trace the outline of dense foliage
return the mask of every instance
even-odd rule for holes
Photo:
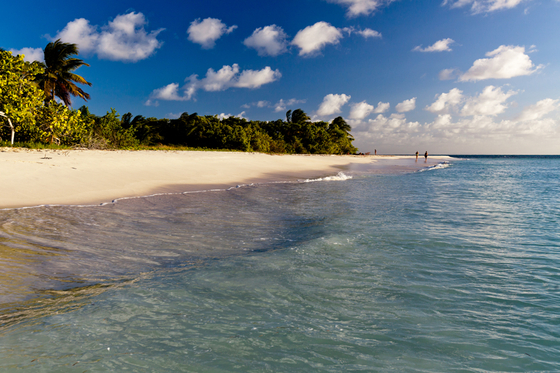
[[[44,67],[41,63],[35,62],[31,63],[24,61],[23,56],[13,56],[11,52],[0,50],[0,109],[6,116],[0,118],[0,139],[11,137],[12,133],[16,135],[19,141],[52,142],[65,145],[72,145],[84,142],[88,137],[92,123],[85,120],[79,111],[73,110],[53,100],[45,102],[45,92],[38,86],[38,80],[44,73]],[[12,126],[7,126],[10,122]]]
[[[185,146],[193,148],[222,149],[260,152],[314,154],[354,154],[357,150],[352,144],[353,139],[349,132],[351,128],[341,116],[329,123],[321,121],[313,123],[302,110],[288,111],[287,120],[267,121],[249,121],[243,118],[230,117],[221,119],[216,116],[202,116],[184,113],[177,119],[166,119],[146,118],[126,113],[119,121],[117,113],[113,110],[101,118],[89,113],[87,107],[81,107],[82,116],[92,122],[89,147],[128,148],[139,146]]]
[[[23,126],[30,127],[34,126],[37,108],[41,106],[44,98],[44,93],[37,86],[34,82],[36,76],[43,70],[39,63],[29,63],[24,61],[23,56],[19,56],[13,57],[11,52],[0,50],[0,111],[4,113],[5,117],[0,117],[0,123],[4,126],[10,125],[9,133],[18,131]],[[6,122],[8,117],[11,122]],[[4,132],[9,131],[5,127]]]
[[[163,146],[250,151],[273,153],[334,154],[354,154],[357,150],[352,144],[351,128],[341,116],[329,123],[322,121],[312,122],[307,114],[300,109],[286,112],[286,120],[266,121],[250,121],[243,118],[210,116],[184,113],[177,119],[146,118],[128,113],[121,117],[114,109],[103,116],[92,115],[86,106],[75,111],[52,97],[57,97],[67,105],[71,94],[84,98],[90,97],[81,90],[74,91],[69,81],[88,84],[79,80],[78,76],[59,73],[67,68],[71,71],[85,63],[67,57],[78,52],[62,43],[50,43],[53,55],[60,57],[46,65],[36,62],[25,62],[22,56],[13,56],[11,52],[0,50],[0,110],[6,114],[0,117],[0,142],[15,133],[17,141],[105,149],[127,149],[151,146]]]

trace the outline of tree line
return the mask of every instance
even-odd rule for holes
[[[0,50],[0,140],[16,136],[19,142],[55,143],[61,145],[103,149],[128,149],[142,147],[164,146],[281,153],[320,154],[353,154],[358,151],[352,144],[351,128],[341,116],[329,123],[322,121],[313,122],[303,110],[287,111],[285,120],[267,121],[252,121],[235,117],[221,118],[214,116],[183,113],[178,119],[146,118],[140,115],[134,116],[129,112],[121,116],[113,109],[103,116],[93,115],[85,105],[77,110],[71,108],[71,96],[89,99],[89,95],[75,84],[92,85],[74,72],[78,67],[90,65],[75,57],[78,53],[77,45],[58,41],[47,44],[44,50],[44,62],[25,62],[22,56],[13,56],[11,52]]]

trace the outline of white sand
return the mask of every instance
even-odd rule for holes
[[[12,208],[41,205],[96,204],[108,202],[118,198],[149,195],[156,193],[179,192],[212,188],[224,188],[246,183],[284,180],[289,181],[301,179],[335,175],[344,167],[352,163],[370,164],[380,157],[356,156],[315,156],[293,155],[270,155],[255,153],[174,151],[101,151],[87,150],[53,151],[0,148],[0,208]]]

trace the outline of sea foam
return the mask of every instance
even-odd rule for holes
[[[339,172],[337,175],[333,176],[324,177],[324,178],[311,179],[299,180],[302,182],[308,183],[312,182],[327,181],[343,181],[347,180],[352,179],[352,176],[348,176],[343,173],[344,172]]]
[[[418,172],[422,172],[426,171],[443,169],[449,167],[451,164],[449,162],[445,161],[432,166],[425,168],[419,170]]]

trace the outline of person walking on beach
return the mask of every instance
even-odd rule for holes
[[[416,155],[416,163],[418,161],[419,153],[417,150]]]
[[[425,159],[425,163],[427,163],[428,154],[427,150],[424,155]]]

